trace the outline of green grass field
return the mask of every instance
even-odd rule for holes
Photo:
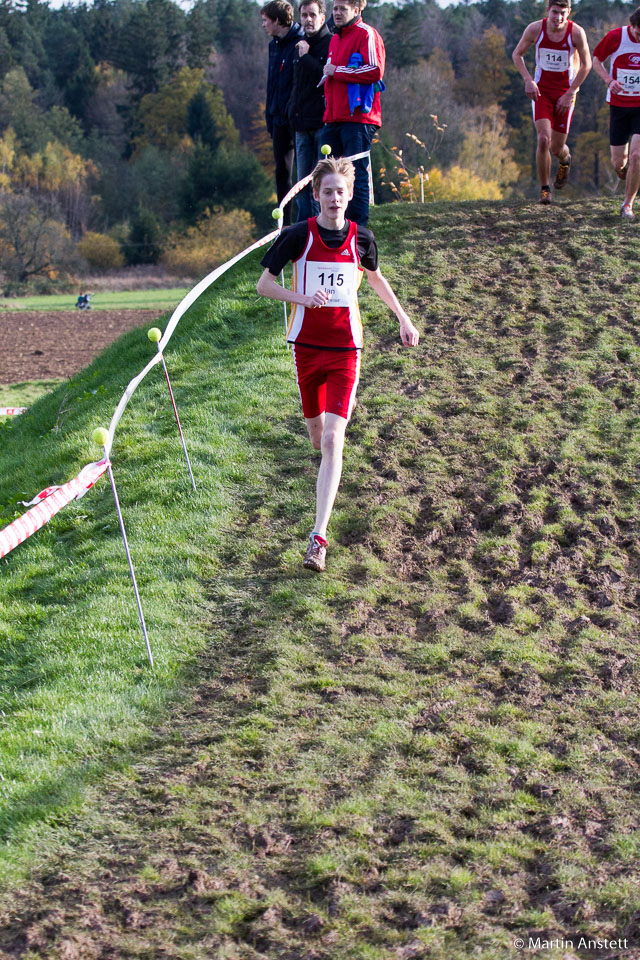
[[[5,385],[0,385],[0,406],[28,407],[40,397],[49,392],[59,385],[61,381],[57,379],[41,380],[27,381],[15,384]]]
[[[94,310],[147,309],[172,310],[188,292],[188,288],[161,289],[106,292],[98,292],[92,298],[91,305]],[[0,298],[0,312],[4,310],[45,311],[74,309],[77,295],[73,294],[59,294],[15,298]]]
[[[311,528],[317,459],[307,444],[289,355],[282,345],[282,307],[257,297],[258,254],[197,302],[178,328],[167,355],[199,490],[192,494],[160,371],[153,371],[135,395],[117,432],[112,457],[157,666],[148,670],[108,481],[98,485],[0,563],[0,648],[0,952],[13,957],[112,957],[251,960],[457,960],[527,956],[515,944],[574,938],[574,947],[545,946],[534,955],[547,958],[603,956],[578,948],[579,936],[627,940],[624,958],[639,950],[637,805],[640,770],[638,711],[640,389],[639,228],[620,223],[611,200],[563,206],[476,204],[384,207],[373,218],[384,270],[423,333],[416,351],[401,348],[394,318],[365,288],[361,296],[368,334],[357,410],[351,423],[326,575],[316,576],[300,567],[305,538]],[[38,400],[25,416],[0,427],[0,523],[21,512],[16,504],[98,456],[90,430],[107,422],[123,388],[151,354],[143,330],[129,332],[81,375]]]

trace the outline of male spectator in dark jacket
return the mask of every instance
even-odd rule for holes
[[[334,0],[333,15],[336,31],[331,40],[328,59],[323,71],[326,80],[324,87],[326,102],[324,140],[331,146],[334,157],[349,157],[369,150],[376,128],[381,126],[380,88],[385,66],[385,49],[382,39],[376,30],[362,21],[361,12],[365,5],[364,0]],[[356,171],[353,197],[347,209],[346,218],[363,226],[367,225],[369,213],[369,158],[354,161]]]
[[[299,8],[301,24],[305,37],[296,44],[297,55],[293,59],[293,84],[291,98],[289,102],[289,117],[295,136],[297,175],[298,180],[311,173],[321,156],[320,149],[324,141],[322,134],[324,126],[323,120],[325,105],[323,90],[319,86],[327,58],[331,34],[325,22],[325,0],[302,0]],[[319,213],[319,206],[313,199],[310,184],[298,196],[298,221],[303,221]]]
[[[294,9],[287,0],[270,0],[261,9],[262,26],[271,40],[269,47],[269,58],[266,105],[265,114],[267,129],[272,138],[273,146],[277,198],[279,203],[292,186],[291,176],[294,156],[293,136],[287,113],[287,108],[291,93],[293,73],[293,60],[296,49],[295,45],[304,36],[301,26],[294,22]],[[290,224],[290,204],[284,210],[284,224]]]

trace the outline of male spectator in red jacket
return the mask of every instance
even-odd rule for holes
[[[324,68],[326,108],[324,116],[325,126],[325,140],[332,148],[333,156],[352,156],[369,150],[375,132],[381,125],[380,86],[385,69],[385,49],[382,39],[376,30],[362,21],[361,12],[365,4],[362,0],[334,0],[333,15],[336,31],[330,42],[328,60]],[[369,213],[369,158],[364,158],[353,163],[356,170],[353,197],[347,209],[347,218],[363,226],[367,225]],[[362,95],[358,96],[358,84]],[[361,105],[354,105],[360,99]]]

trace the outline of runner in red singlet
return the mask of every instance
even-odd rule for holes
[[[620,179],[625,181],[625,196],[620,213],[624,220],[634,220],[633,205],[640,186],[640,7],[629,16],[629,26],[612,30],[599,42],[594,51],[594,70],[607,84],[607,100],[610,105],[610,139],[612,163]],[[603,63],[610,57],[610,71],[606,70]]]
[[[525,93],[532,101],[534,123],[538,134],[536,161],[541,188],[539,203],[546,204],[551,202],[550,178],[551,170],[551,154],[558,156],[559,164],[553,187],[560,190],[567,181],[572,157],[566,144],[578,90],[591,68],[591,58],[584,30],[570,19],[570,0],[551,0],[547,10],[547,17],[529,24],[512,55],[514,63],[525,82]],[[535,78],[531,77],[524,61],[524,53],[535,44]]]
[[[419,334],[379,269],[376,243],[373,232],[345,219],[346,208],[353,194],[355,171],[350,160],[329,158],[318,162],[313,174],[313,196],[320,205],[320,215],[284,229],[262,260],[264,270],[257,287],[259,294],[292,304],[287,329],[287,340],[292,346],[303,411],[312,446],[323,452],[317,482],[316,517],[303,565],[318,572],[325,569],[327,528],[340,480],[346,427],[354,407],[359,373],[362,332],[357,294],[363,272],[374,291],[398,317],[402,343],[406,346],[417,346]],[[279,284],[278,275],[288,262],[293,262],[293,282],[291,292]]]

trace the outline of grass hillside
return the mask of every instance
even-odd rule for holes
[[[640,227],[620,223],[613,200],[545,208],[483,204],[390,206],[374,212],[383,268],[423,333],[416,351],[400,347],[395,321],[369,291],[361,292],[368,331],[358,408],[350,428],[326,575],[303,571],[300,557],[311,525],[317,460],[306,440],[289,356],[282,346],[282,308],[256,296],[259,255],[235,271],[190,310],[166,353],[199,490],[192,495],[160,372],[154,371],[135,395],[116,435],[112,457],[158,669],[148,671],[109,486],[105,480],[1,563],[0,868],[6,890],[0,905],[0,956],[32,958],[183,958],[187,960],[386,960],[541,957],[639,956],[637,807],[640,782],[638,718],[640,283]],[[71,475],[98,452],[89,439],[92,427],[106,423],[125,384],[152,353],[142,331],[132,331],[78,377],[0,431],[0,494],[3,524],[15,515],[17,501]],[[590,953],[580,937],[618,942]]]

